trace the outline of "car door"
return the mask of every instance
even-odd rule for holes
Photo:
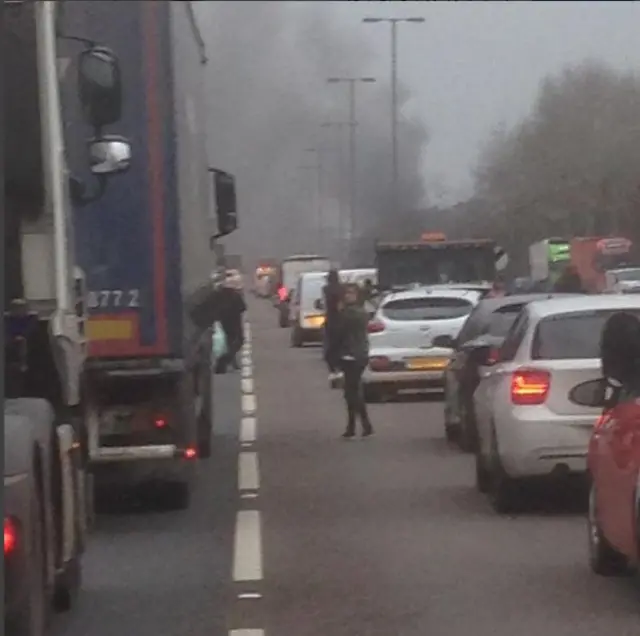
[[[456,341],[456,347],[445,373],[445,398],[449,419],[453,422],[460,422],[460,388],[462,384],[462,378],[468,357],[468,351],[465,347],[466,343],[481,335],[486,326],[486,316],[481,307],[477,306],[467,319]]]
[[[598,438],[599,447],[597,476],[599,516],[602,529],[610,543],[626,555],[635,554],[637,537],[635,533],[636,517],[635,509],[640,468],[640,391],[624,389],[617,404],[595,434]]]
[[[483,454],[489,454],[495,410],[500,407],[499,397],[497,391],[505,375],[512,372],[514,361],[528,330],[530,322],[527,309],[525,307],[519,314],[498,351],[497,360],[488,366],[480,366],[479,371],[480,380],[473,397],[480,443]]]

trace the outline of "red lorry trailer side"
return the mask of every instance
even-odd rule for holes
[[[571,262],[576,268],[586,290],[592,293],[601,293],[605,287],[605,271],[626,266],[630,264],[632,249],[631,241],[623,237],[576,237],[570,241]]]

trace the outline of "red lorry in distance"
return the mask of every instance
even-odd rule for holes
[[[586,290],[592,293],[600,293],[604,291],[606,284],[605,275],[606,271],[630,266],[632,262],[633,243],[628,239],[623,237],[576,237],[570,241],[571,262],[577,269]]]

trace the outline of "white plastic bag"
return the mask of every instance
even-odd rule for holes
[[[228,345],[226,335],[220,323],[216,322],[214,325],[212,344],[212,352],[214,361],[220,360],[223,357],[228,353]]]

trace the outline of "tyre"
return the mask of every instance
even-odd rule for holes
[[[460,420],[459,443],[461,450],[468,453],[472,453],[476,451],[477,447],[477,439],[475,419],[473,410],[473,406],[467,403],[466,404],[464,399],[461,403],[460,414]]]
[[[185,481],[183,482],[173,482],[166,484],[166,497],[167,507],[172,510],[185,510],[189,508],[191,501],[191,481]]]
[[[498,514],[510,514],[518,511],[520,507],[520,499],[516,481],[509,476],[505,471],[502,465],[499,454],[496,437],[493,431],[492,450],[488,472],[488,487],[487,492],[491,506]]]
[[[301,331],[297,326],[292,329],[291,334],[291,346],[295,348],[301,348],[304,343]]]
[[[595,486],[591,482],[589,494],[589,501],[587,521],[588,531],[589,563],[593,572],[602,576],[621,576],[628,575],[630,571],[629,563],[625,556],[620,553],[611,546],[604,536],[599,525],[597,509],[597,500]]]
[[[48,597],[46,589],[46,577],[45,573],[46,563],[44,548],[46,544],[44,532],[41,493],[36,492],[34,486],[31,496],[31,520],[29,537],[31,557],[25,563],[25,576],[28,580],[29,592],[23,603],[8,620],[7,633],[17,636],[44,636],[46,631],[48,619]]]
[[[481,493],[486,494],[490,487],[490,475],[487,469],[483,457],[478,449],[475,453],[475,481],[476,489]]]

